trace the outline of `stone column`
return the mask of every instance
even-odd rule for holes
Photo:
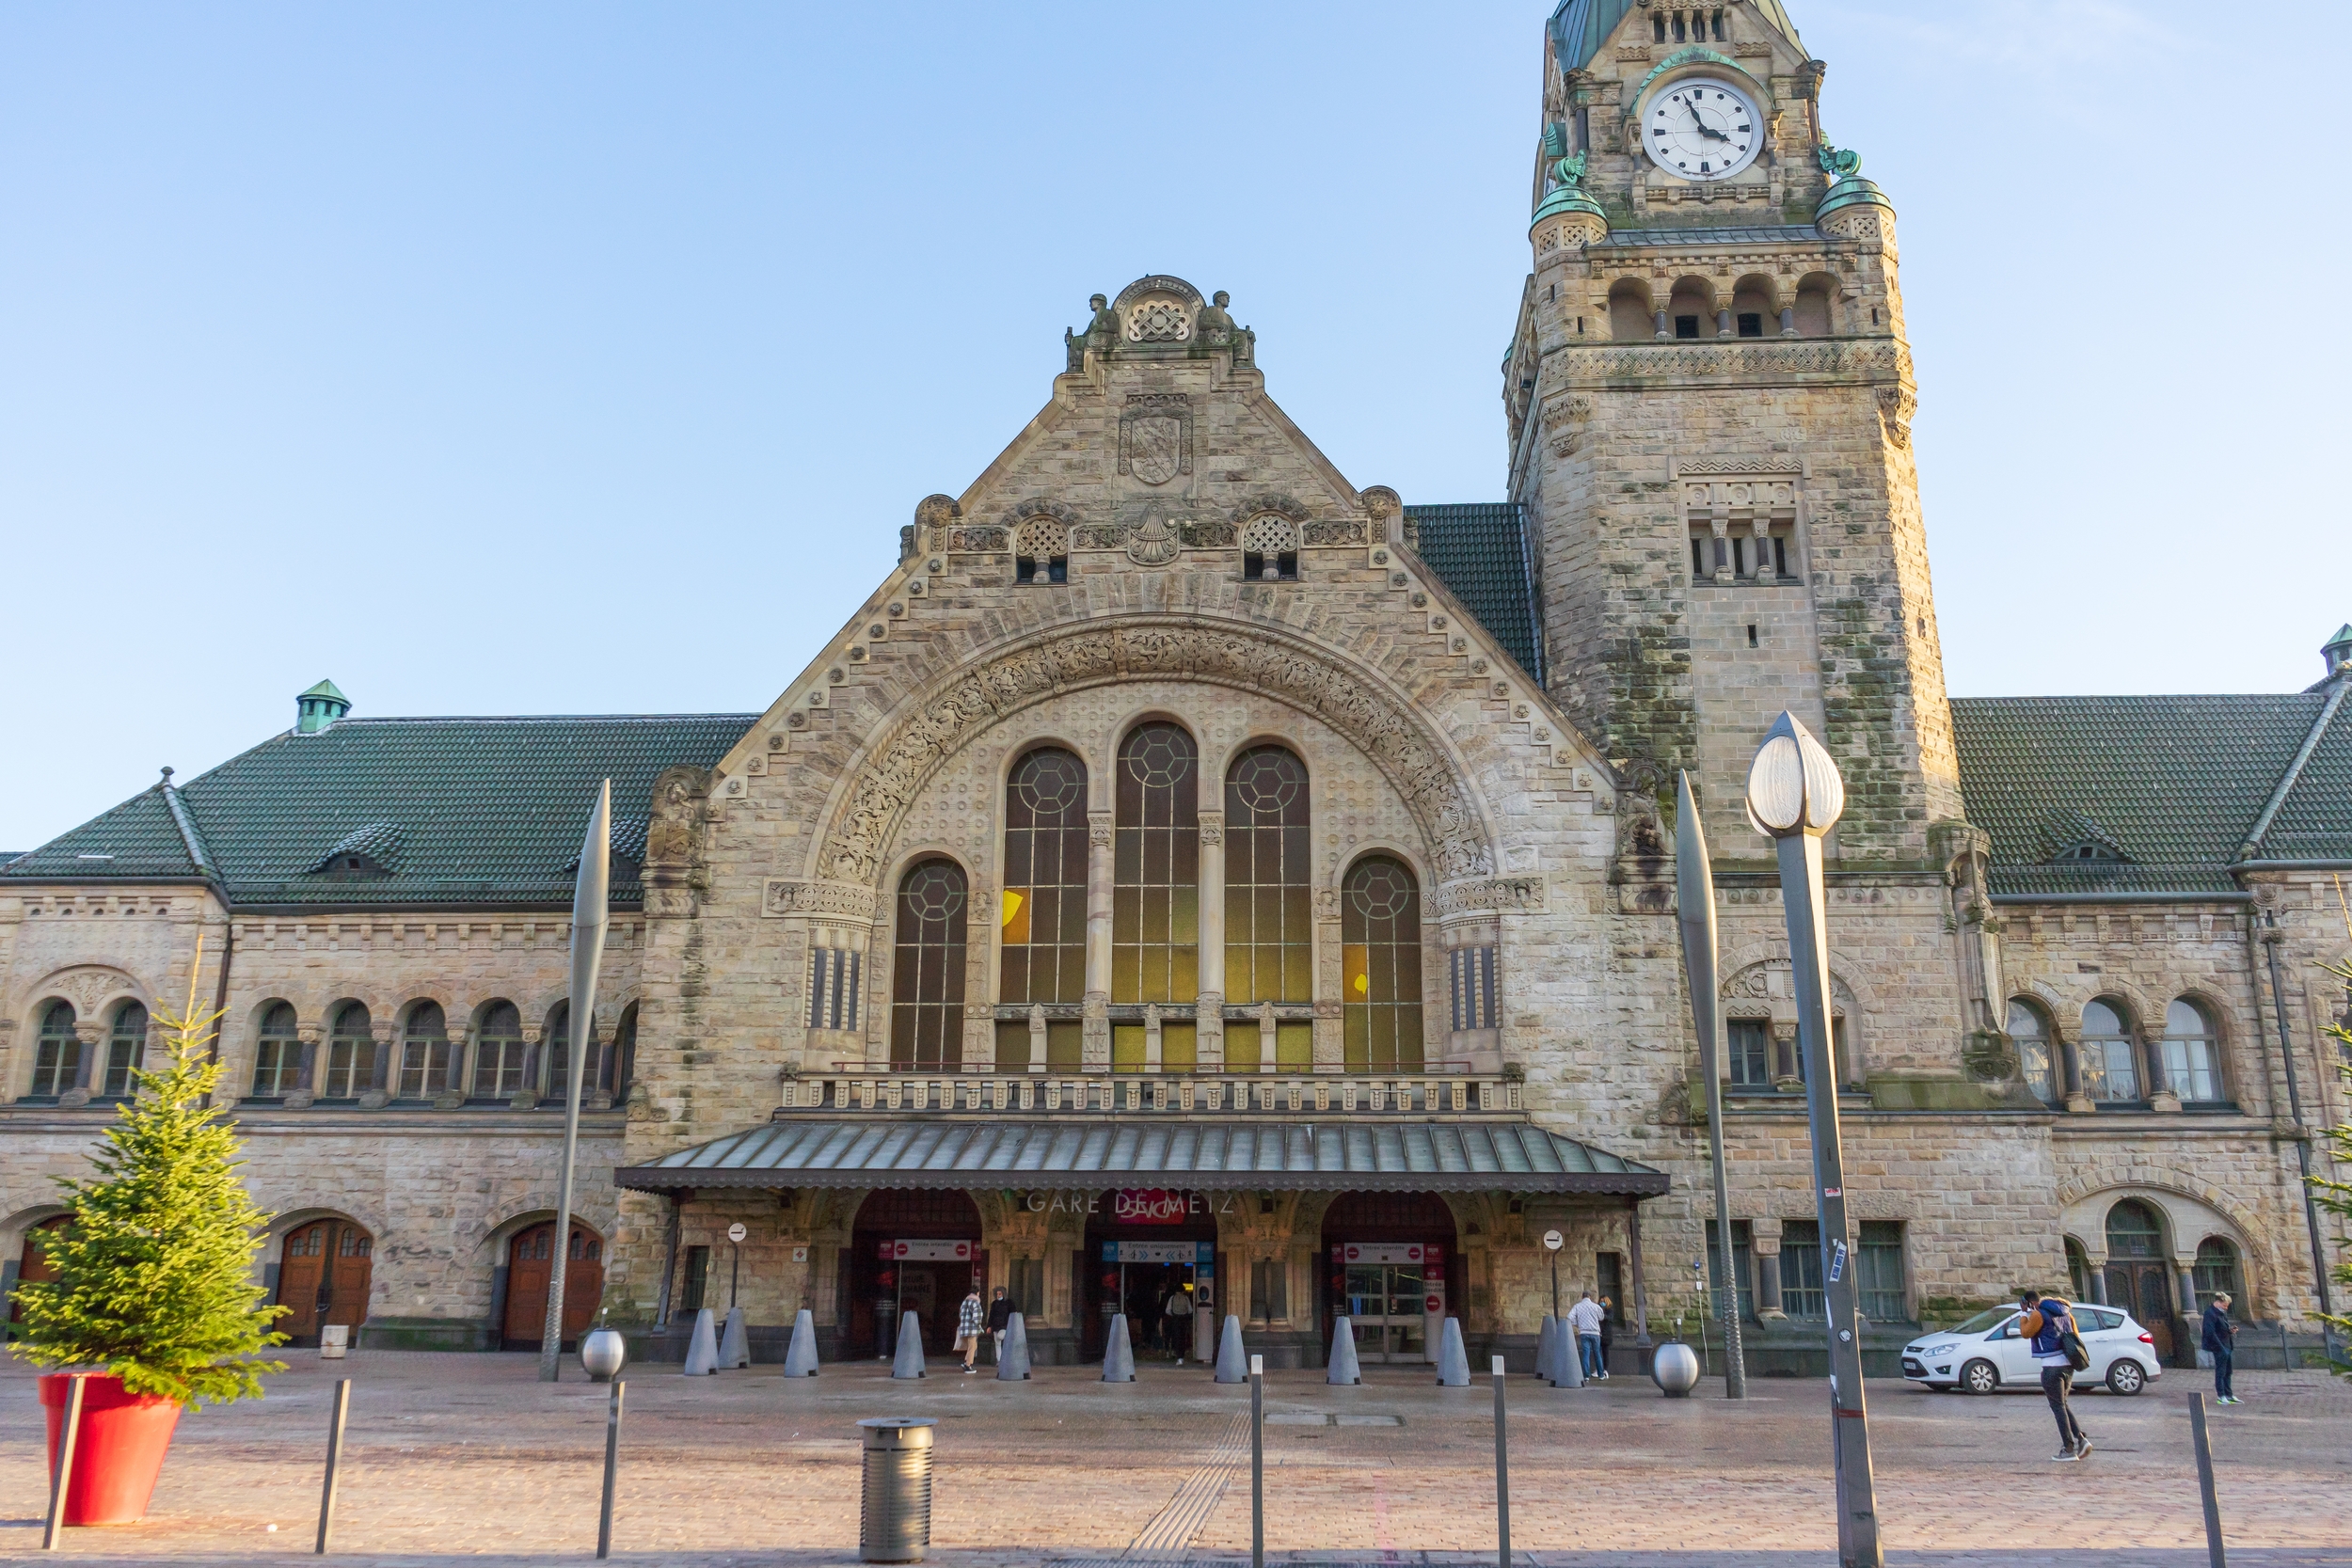
[[[2133,1039],[2147,1076],[2149,1099],[2153,1112],[2176,1114],[2182,1110],[2182,1101],[2172,1089],[2164,1069],[2161,1037],[2152,1029],[2134,1032]]]
[[[1668,310],[1662,307],[1654,311],[1656,340],[1661,341],[1671,340],[1673,333],[1673,326]]]
[[[1795,320],[1793,306],[1782,308],[1779,313],[1780,335],[1784,337],[1794,337],[1798,335]]]
[[[613,1047],[616,1036],[615,1030],[599,1026],[592,1026],[587,1042],[588,1062],[594,1070],[583,1070],[582,1101],[584,1109],[609,1110],[612,1102]],[[567,1086],[556,1086],[558,1095],[567,1093]]]
[[[1314,979],[1312,1070],[1318,1072],[1341,1072],[1345,1069],[1343,1018],[1341,1000],[1343,990],[1343,934],[1338,891],[1327,888],[1314,891]]]
[[[1162,1013],[1158,1004],[1148,1004],[1145,1008],[1145,1045],[1143,1071],[1154,1074],[1161,1072],[1164,1068],[1163,1043],[1164,1039]]]
[[[1783,1092],[1799,1092],[1803,1087],[1799,1066],[1798,1024],[1793,1021],[1774,1020],[1772,1024],[1773,1059],[1772,1066],[1773,1088]]]
[[[2068,1037],[2054,1020],[2051,1030],[2051,1042],[2058,1054],[2062,1082],[2064,1109],[2071,1114],[2092,1114],[2094,1109],[2084,1085],[2079,1051],[2079,1038]]]
[[[2094,1305],[2108,1306],[2105,1276],[2106,1259],[2104,1255],[2092,1256],[2086,1254],[2087,1282],[2090,1288],[2090,1300]]]
[[[297,1032],[300,1047],[300,1057],[294,1089],[284,1095],[282,1102],[286,1109],[305,1109],[316,1099],[320,1068],[321,1028],[316,1025],[297,1025]]]
[[[1033,1004],[1028,1013],[1027,1027],[1029,1042],[1029,1072],[1041,1074],[1047,1070],[1048,1031],[1046,1016],[1042,1006]]]
[[[550,1054],[545,1030],[526,1025],[521,1032],[525,1053],[521,1085],[509,1101],[510,1108],[523,1110],[532,1109],[543,1095],[562,1099],[563,1089],[555,1084],[542,1085],[542,1074],[548,1066]]]
[[[398,1049],[393,1023],[371,1020],[370,1027],[373,1042],[373,1061],[367,1087],[360,1096],[361,1108],[375,1109],[388,1105],[394,1084],[395,1064],[393,1057]]]
[[[1200,842],[1198,901],[1198,996],[1196,1006],[1197,1071],[1220,1072],[1224,1068],[1223,1012],[1225,987],[1225,851],[1222,834],[1226,819],[1222,811],[1200,811]]]
[[[1277,1042],[1277,1026],[1273,1003],[1269,1001],[1262,1001],[1256,1008],[1259,1035],[1259,1072],[1272,1074],[1278,1068]]]
[[[1785,1321],[1778,1264],[1782,1235],[1782,1223],[1779,1219],[1759,1218],[1751,1221],[1751,1243],[1754,1295],[1758,1322],[1774,1323]]]
[[[1730,338],[1736,336],[1736,321],[1733,312],[1728,309],[1718,309],[1718,338]]]
[[[62,1090],[59,1096],[59,1105],[85,1105],[90,1101],[96,1086],[103,1086],[103,1053],[106,1048],[106,1031],[103,1022],[80,1020],[73,1024],[80,1049],[73,1084]]]
[[[448,1080],[442,1090],[434,1097],[433,1103],[436,1109],[445,1110],[462,1108],[469,1088],[474,1030],[469,1021],[452,1031],[448,1037]]]
[[[1112,967],[1114,864],[1113,856],[1113,815],[1108,812],[1090,812],[1087,894],[1087,941],[1085,973],[1083,1070],[1107,1073],[1111,1066],[1111,1044],[1107,1005]]]

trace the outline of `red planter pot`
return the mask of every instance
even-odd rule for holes
[[[132,1523],[144,1517],[182,1410],[178,1402],[165,1397],[127,1393],[118,1376],[95,1373],[46,1374],[38,1378],[40,1401],[45,1412],[52,1483],[61,1448],[70,1385],[78,1378],[86,1385],[72,1469],[64,1502],[63,1523],[71,1527]]]

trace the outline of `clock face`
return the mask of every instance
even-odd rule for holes
[[[1650,102],[1643,125],[1643,140],[1651,158],[1662,168],[1693,182],[1718,181],[1736,174],[1754,161],[1763,143],[1763,119],[1747,96],[1728,83],[1708,79],[1689,79],[1670,85]]]

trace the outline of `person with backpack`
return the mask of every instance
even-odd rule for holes
[[[2225,1292],[2214,1295],[2201,1315],[2201,1347],[2212,1356],[2217,1404],[2233,1404],[2243,1402],[2234,1396],[2233,1386],[2234,1337],[2237,1331],[2229,1310],[2233,1298]]]
[[[2053,1461],[2073,1462],[2086,1457],[2093,1446],[2073,1415],[2069,1399],[2074,1373],[2090,1363],[2068,1303],[2027,1288],[2019,1292],[2019,1305],[2023,1314],[2016,1332],[2030,1340],[2033,1356],[2041,1370],[2042,1386],[2057,1423],[2062,1445]]]

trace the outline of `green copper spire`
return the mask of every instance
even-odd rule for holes
[[[323,679],[297,696],[297,734],[314,734],[328,727],[347,714],[352,705],[347,697],[329,679]]]
[[[1549,219],[1569,214],[1584,214],[1598,222],[1600,233],[1593,238],[1604,237],[1610,229],[1606,213],[1582,188],[1581,183],[1587,162],[1587,153],[1581,151],[1572,156],[1560,158],[1552,166],[1551,174],[1554,183],[1542,199],[1531,219],[1531,233]]]
[[[1875,183],[1860,176],[1861,157],[1851,150],[1836,149],[1824,139],[1816,150],[1817,162],[1824,173],[1832,176],[1834,182],[1817,210],[1817,225],[1838,212],[1859,206],[1878,206],[1893,214],[1892,203]]]

